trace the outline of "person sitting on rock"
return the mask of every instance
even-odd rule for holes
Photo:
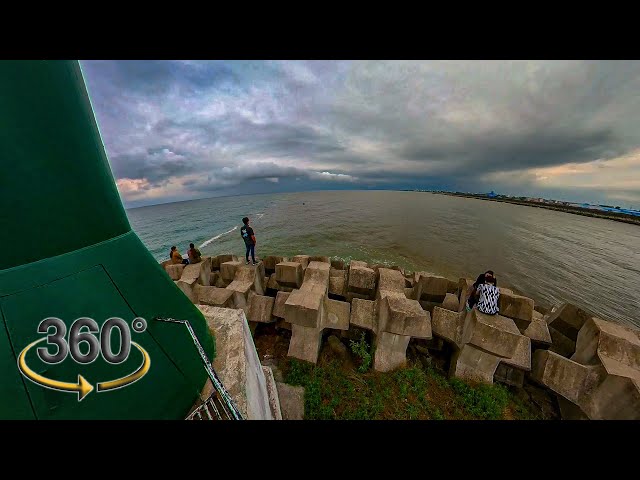
[[[476,308],[482,313],[490,315],[495,315],[499,313],[499,300],[500,294],[495,277],[490,276],[484,278],[484,283],[480,284],[477,288],[478,299]]]
[[[193,243],[190,243],[190,248],[188,251],[189,263],[192,264],[202,262],[201,253],[197,247],[196,249]]]
[[[489,270],[484,273],[479,275],[477,279],[472,286],[468,293],[466,305],[467,311],[470,311],[474,306],[478,299],[478,295],[477,290],[479,285],[483,284],[485,282],[485,278],[491,278],[495,281],[494,285],[497,285],[497,281],[495,280],[494,271]]]
[[[176,246],[171,246],[170,256],[172,264],[187,264],[190,262],[186,259],[183,259]]]

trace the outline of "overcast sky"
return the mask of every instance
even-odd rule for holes
[[[81,61],[82,68],[105,146],[126,207],[224,195],[327,189],[388,189],[421,188],[504,193],[640,207],[640,62],[614,61],[211,61]]]

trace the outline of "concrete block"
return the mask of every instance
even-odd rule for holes
[[[184,264],[169,264],[165,266],[165,270],[171,279],[175,281],[180,280],[181,277],[185,266]]]
[[[393,294],[395,293],[400,294],[405,298],[405,280],[403,276],[399,271],[386,268],[378,268],[378,281],[376,298],[379,299],[388,294]]]
[[[322,336],[322,329],[305,327],[295,323],[291,323],[292,333],[287,356],[314,363],[317,363],[318,356],[320,348]]]
[[[196,283],[194,290],[197,299],[196,303],[227,308],[235,308],[233,291],[224,288],[220,288],[213,286],[203,286]]]
[[[477,348],[490,353],[498,357],[506,358],[510,358],[515,354],[522,336],[513,321],[509,318],[498,315],[487,315],[480,312],[474,308],[470,313],[470,322],[463,335],[462,343],[467,343]]]
[[[600,360],[608,371],[612,374],[617,374],[633,376],[636,370],[640,375],[640,330],[600,319],[596,317],[591,317],[585,323],[578,334],[575,352],[571,359],[583,364],[592,364]],[[625,371],[625,367],[629,367],[630,371]]]
[[[249,290],[253,290],[257,295],[264,295],[265,288],[264,281],[265,273],[263,264],[260,262],[257,266],[249,265],[238,265],[235,269],[235,273],[233,281],[226,288],[240,292],[246,295]],[[223,269],[226,264],[223,264]]]
[[[213,271],[221,270],[220,269],[220,267],[222,263],[234,261],[238,261],[238,259],[236,255],[225,254],[226,255],[220,255],[213,257],[212,258],[212,262],[211,266]]]
[[[523,330],[527,328],[533,319],[534,301],[530,298],[501,291],[499,298],[499,310],[501,315],[511,318],[515,321],[516,325]]]
[[[276,274],[272,273],[268,278],[266,285],[267,289],[278,290],[279,290],[280,286],[277,282],[276,279]]]
[[[343,330],[349,330],[349,325],[351,305],[349,303],[330,299],[325,299],[326,304],[325,313],[322,324],[323,328],[327,328]]]
[[[459,310],[459,301],[457,297],[453,294],[451,293],[447,293],[443,302],[442,303],[442,308],[443,308],[456,312],[460,311]]]
[[[431,319],[433,335],[440,337],[447,341],[456,345],[461,346],[462,331],[464,323],[465,312],[455,312],[439,307],[434,307]]]
[[[405,297],[387,295],[379,301],[379,321],[378,330],[405,336],[428,339],[432,337],[430,315],[422,309],[417,301],[408,299]]]
[[[465,305],[468,298],[469,292],[473,285],[474,280],[465,278],[460,278],[458,282],[459,300],[459,311],[465,310]]]
[[[268,256],[263,259],[263,261],[264,267],[267,272],[271,273],[275,272],[275,268],[276,264],[287,261],[286,257],[280,256]]]
[[[501,359],[501,363],[513,368],[519,369],[525,371],[531,371],[531,339],[521,334],[515,353],[509,358]]]
[[[347,271],[339,271],[343,274],[340,276],[334,276],[330,277],[329,282],[329,293],[336,295],[342,296],[346,296],[346,289]]]
[[[606,374],[602,366],[585,366],[561,356],[548,350],[535,350],[533,357],[531,378],[541,384],[575,404],[580,403],[581,397],[587,393],[585,389],[591,391]]]
[[[283,420],[304,420],[304,407],[305,403],[304,396],[304,387],[298,386],[293,386],[280,382],[276,382],[282,415]]]
[[[539,313],[537,316],[535,310],[533,320],[523,332],[523,334],[530,338],[533,343],[539,345],[547,346],[551,345],[552,341],[548,326],[546,322]]]
[[[186,265],[184,267],[181,279],[189,283],[195,279],[201,285],[206,286],[210,286],[211,268],[211,257],[202,257],[202,261],[198,263]]]
[[[307,255],[295,255],[291,260],[291,262],[298,263],[300,263],[303,270],[305,270],[310,262],[309,258],[311,258]]]
[[[374,360],[374,370],[381,372],[387,372],[406,365],[406,350],[411,338],[410,336],[399,335],[387,332],[381,332],[376,336]]]
[[[290,294],[285,303],[285,320],[291,323],[306,327],[319,328],[324,308],[324,297],[325,293],[321,286],[315,284],[312,288],[301,290],[295,290]]]
[[[349,267],[360,267],[369,268],[369,267],[368,263],[363,261],[351,260],[349,264]]]
[[[285,303],[291,293],[283,292],[278,292],[275,299],[274,306],[272,314],[276,317],[283,319],[285,318]]]
[[[594,315],[587,311],[569,303],[563,303],[553,307],[546,317],[547,324],[567,338],[575,342],[577,338],[578,332],[582,327],[586,321]]]
[[[494,381],[515,387],[522,388],[524,383],[524,377],[525,373],[523,370],[515,368],[505,364],[504,362],[501,362],[496,369],[494,376]]]
[[[275,322],[276,318],[272,316],[275,298],[261,295],[252,295],[248,305],[247,320],[260,323],[270,323]]]
[[[282,262],[276,265],[275,270],[276,280],[279,285],[295,288],[300,288],[303,280],[303,267],[301,263],[297,262]]]
[[[194,287],[196,283],[195,279],[190,282],[181,279],[175,282],[178,287],[189,299],[192,303],[197,304],[197,299],[196,295],[194,291]]]
[[[225,282],[229,283],[233,281],[235,276],[236,270],[242,263],[238,261],[228,261],[220,264],[220,273],[221,277]]]
[[[377,331],[377,305],[375,301],[365,300],[354,298],[351,304],[350,324],[354,326],[366,329],[373,331]]]
[[[329,263],[313,261],[308,264],[307,269],[305,269],[303,283],[310,284],[319,285],[323,285],[328,292],[328,287],[330,275],[330,267]]]
[[[571,357],[575,351],[576,346],[576,342],[567,337],[548,324],[548,328],[552,342],[551,347],[550,345],[549,350],[557,353],[567,358]]]
[[[348,279],[348,291],[366,295],[371,295],[375,292],[376,284],[376,273],[370,268],[359,266],[354,267],[352,262],[349,270]]]
[[[241,310],[235,310],[204,305],[198,305],[206,320],[208,326],[216,340],[216,350],[217,354],[212,365],[228,393],[233,399],[246,420],[259,419],[270,420],[274,418],[270,404],[266,378],[258,357],[245,315]]]
[[[497,367],[500,362],[500,358],[492,354],[479,349],[469,344],[465,344],[462,348],[455,353],[452,357],[450,365],[450,376],[471,381],[492,384]]]
[[[416,284],[414,297],[418,300],[423,300],[437,302],[441,303],[445,298],[449,284],[449,280],[444,277],[433,275],[426,275],[422,272],[420,272]]]

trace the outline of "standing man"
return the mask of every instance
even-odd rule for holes
[[[249,253],[251,253],[252,261],[253,265],[256,265],[254,249],[255,249],[256,241],[255,235],[253,229],[249,225],[249,218],[245,216],[242,220],[244,225],[241,227],[240,232],[243,239],[245,243],[246,249],[246,264],[249,265]]]

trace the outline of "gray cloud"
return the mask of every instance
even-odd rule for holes
[[[551,62],[448,62],[362,61],[352,62],[273,62],[85,61],[82,66],[114,173],[118,179],[146,180],[139,188],[158,189],[170,185],[182,185],[184,198],[191,198],[195,192],[214,193],[243,183],[247,190],[333,187],[338,183],[353,189],[374,186],[393,188],[414,187],[484,189],[488,188],[521,189],[544,194],[546,187],[533,170],[571,164],[589,164],[599,159],[598,169],[607,170],[607,161],[640,148],[640,62],[605,61]],[[632,197],[623,185],[609,184],[612,195]],[[584,195],[580,186],[571,185],[563,193]],[[608,195],[606,191],[588,187],[595,197]],[[172,189],[171,198],[180,198],[180,192]]]

